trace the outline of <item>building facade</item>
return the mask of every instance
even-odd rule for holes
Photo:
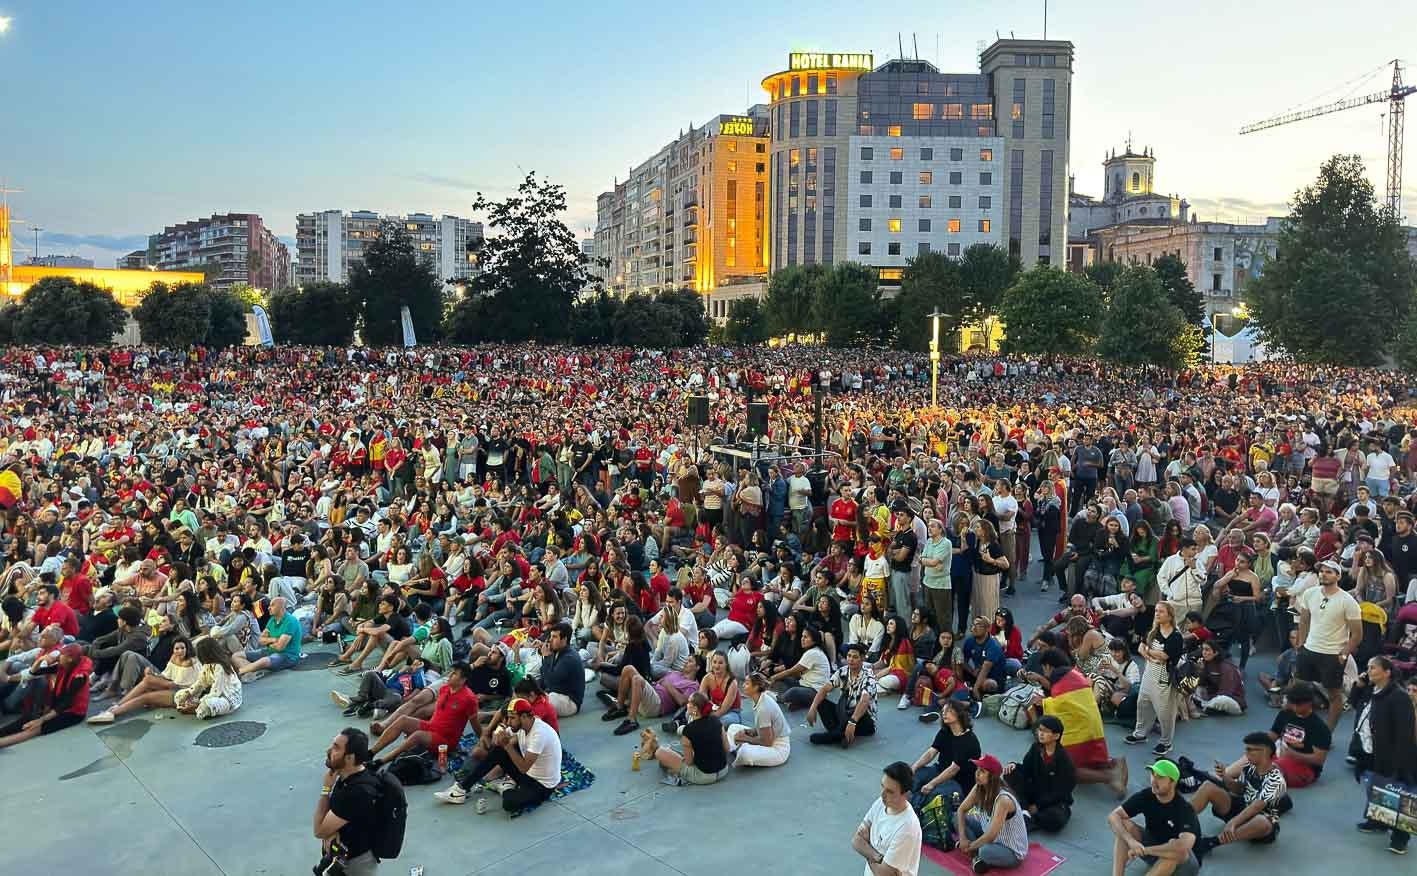
[[[96,265],[93,260],[74,255],[60,255],[53,254],[44,256],[33,256],[25,262],[32,266],[49,267],[92,268]]]
[[[291,274],[290,251],[264,224],[259,215],[247,213],[227,213],[166,227],[161,234],[149,236],[146,266],[165,271],[197,271],[209,264],[219,264],[222,272],[209,283],[217,288],[228,288],[241,283],[270,291],[287,285]]]
[[[592,257],[608,262],[602,278],[607,289],[620,296],[688,288],[705,295],[720,285],[764,275],[767,270],[768,122],[766,108],[759,105],[740,115],[720,115],[681,134],[597,198],[597,217]]]
[[[366,248],[376,239],[384,221],[398,223],[408,233],[422,262],[429,267],[446,283],[452,284],[472,277],[476,269],[474,251],[484,236],[482,223],[449,215],[436,218],[430,214],[414,213],[403,216],[383,215],[370,211],[354,211],[346,214],[338,209],[298,215],[296,228],[297,250],[295,281],[297,285],[319,282],[346,282],[355,266],[362,261]]]
[[[135,250],[117,259],[115,265],[119,269],[128,269],[133,270],[147,268],[147,250],[143,249],[141,250]]]
[[[787,69],[762,80],[770,99],[771,269],[856,260],[879,268],[886,284],[897,278],[907,259],[927,250],[958,254],[974,243],[1000,244],[1028,264],[1062,264],[1065,256],[1073,46],[1065,41],[999,40],[980,56],[980,73],[949,74],[922,60],[894,60],[876,68],[870,54],[791,53]]]
[[[1240,224],[1221,222],[1170,222],[1158,224],[1121,223],[1094,231],[1101,258],[1131,264],[1151,264],[1165,255],[1176,255],[1185,263],[1189,280],[1205,296],[1208,313],[1227,313],[1242,302],[1245,287],[1259,277],[1268,261],[1276,256],[1282,218],[1270,218],[1263,224]]]
[[[1159,225],[1188,222],[1191,204],[1177,194],[1167,195],[1154,191],[1156,155],[1147,147],[1139,153],[1134,153],[1129,141],[1121,155],[1114,150],[1103,160],[1104,191],[1101,200],[1076,191],[1073,178],[1069,179],[1068,237],[1070,248],[1089,244],[1096,230],[1121,223]]]

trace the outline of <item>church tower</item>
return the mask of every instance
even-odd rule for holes
[[[1104,202],[1114,203],[1130,197],[1148,195],[1153,192],[1155,158],[1149,147],[1143,149],[1140,154],[1133,152],[1129,139],[1124,153],[1119,155],[1114,150],[1104,161]]]

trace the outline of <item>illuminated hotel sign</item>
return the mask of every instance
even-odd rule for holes
[[[720,135],[737,136],[753,136],[755,131],[754,120],[750,117],[731,117],[720,120]]]
[[[869,71],[873,69],[873,55],[869,53],[789,53],[789,71],[818,69],[845,69]]]

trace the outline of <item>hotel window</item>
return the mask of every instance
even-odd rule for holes
[[[800,149],[791,149],[789,153],[790,166],[795,167],[800,163]]]
[[[811,137],[817,136],[818,130],[818,100],[806,100],[806,136]]]
[[[932,200],[930,195],[920,195],[918,205],[922,209],[929,209],[932,205]]]
[[[795,76],[792,79],[792,95],[797,96],[801,94],[802,78]]]
[[[728,172],[737,172],[737,161],[730,161],[726,163]]]
[[[901,253],[901,244],[898,242],[890,242],[886,245],[888,246],[887,254],[893,256],[899,256]]]
[[[864,232],[868,232],[872,230],[872,219],[863,217],[858,219],[858,230]]]
[[[859,206],[863,208],[870,208],[872,205],[872,195],[868,194],[861,194],[859,197]]]
[[[961,220],[954,218],[948,220],[947,226],[949,233],[960,233],[961,229]]]
[[[980,196],[978,199],[978,209],[991,209],[992,205],[992,196]]]
[[[961,120],[964,118],[963,105],[958,103],[947,103],[942,105],[941,110],[942,110],[941,117],[947,120]]]
[[[1026,79],[1016,77],[1013,81],[1013,91],[1011,108],[1012,134],[1015,138],[1024,138],[1024,106],[1026,98]]]
[[[923,232],[929,232],[931,229],[931,220],[927,218],[922,218],[918,220],[918,231]]]
[[[837,114],[837,101],[829,99],[824,101],[825,107],[824,114],[824,135],[829,137],[836,136],[837,130],[836,124]]]
[[[1221,291],[1221,286],[1222,274],[1216,273],[1212,275],[1212,282],[1211,291]]]
[[[923,185],[929,185],[933,183],[933,173],[930,171],[919,171],[919,183]]]
[[[929,103],[913,103],[913,120],[930,120],[933,115],[933,105]]]
[[[765,173],[766,166],[764,162],[756,162],[756,173],[761,174]]]
[[[868,161],[873,160],[873,147],[861,147],[860,154],[860,159],[863,161]]]
[[[1038,242],[1041,247],[1051,245],[1052,211],[1052,203],[1054,180],[1053,162],[1054,150],[1045,149],[1040,151],[1040,185],[1039,232]]]
[[[887,136],[894,137],[898,137],[902,136],[902,128],[898,125],[894,125],[887,128]]]
[[[872,184],[872,171],[860,171],[860,184]]]
[[[897,171],[890,172],[889,181],[891,185],[899,185],[903,183],[903,172]]]
[[[755,144],[755,152],[761,154],[766,153],[766,144],[760,142]]]
[[[871,255],[871,243],[868,241],[862,241],[858,243],[858,255]]]
[[[958,243],[949,243],[947,246],[947,254],[950,256],[959,256],[961,251],[961,245]]]
[[[980,219],[978,222],[978,231],[982,233],[988,233],[991,229],[991,220],[987,219]]]
[[[827,94],[837,94],[837,74],[829,72],[825,74],[825,85]]]
[[[950,161],[961,161],[963,156],[963,152],[962,148],[952,148],[950,151]]]
[[[933,148],[929,147],[924,147],[920,149],[920,161],[929,161],[933,160]]]
[[[801,102],[794,102],[789,105],[789,138],[797,138],[800,134],[800,118],[802,106]]]
[[[896,161],[903,160],[903,148],[892,148],[890,151],[890,159]]]
[[[861,136],[875,136],[875,130],[873,125],[863,124],[858,127],[858,134]]]
[[[888,220],[888,231],[891,233],[900,233],[902,227],[900,218],[892,218]]]
[[[889,202],[888,206],[892,209],[898,209],[902,207],[902,195],[889,195]]]
[[[993,109],[992,104],[972,104],[970,118],[976,120],[985,120],[993,118]]]
[[[1045,79],[1043,85],[1043,100],[1041,126],[1041,137],[1048,139],[1054,138],[1055,108],[1055,79]]]
[[[737,152],[737,142],[732,140],[728,140],[725,145],[727,152]]]
[[[981,172],[979,175],[979,184],[982,186],[992,185],[992,173],[988,172]]]
[[[958,185],[962,184],[962,172],[956,171],[949,173],[949,183],[952,185]]]
[[[809,74],[807,78],[807,93],[810,94],[816,93],[818,89],[819,79],[818,74]]]
[[[1217,261],[1223,260],[1223,249],[1219,247],[1215,247],[1213,251],[1213,259]]]
[[[917,94],[928,94],[930,89],[928,80],[919,80],[917,83]]]
[[[979,155],[980,161],[987,162],[992,162],[993,158],[993,153],[992,149],[981,149]]]

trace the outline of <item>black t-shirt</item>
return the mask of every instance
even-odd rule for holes
[[[339,843],[351,860],[371,850],[377,821],[377,779],[365,770],[346,779],[337,780],[330,794],[330,811],[347,822],[339,831]]]
[[[1171,801],[1163,804],[1148,787],[1134,794],[1123,803],[1123,809],[1129,817],[1142,816],[1149,844],[1156,845],[1164,844],[1187,832],[1199,840],[1201,832],[1196,815],[1189,802],[1179,793],[1175,793]]]
[[[594,451],[594,448],[590,441],[580,440],[571,443],[572,457],[572,466],[579,470],[591,457]]]
[[[283,552],[281,556],[281,575],[288,577],[306,577],[307,564],[311,554],[308,545],[303,544],[300,548],[292,548]]]
[[[936,766],[943,770],[953,763],[959,767],[953,780],[961,786],[962,792],[961,797],[967,796],[974,785],[974,768],[970,761],[981,757],[981,746],[976,736],[971,729],[958,736],[954,735],[949,727],[942,725],[931,744],[931,748],[938,752]]]
[[[395,641],[399,641],[412,635],[411,627],[408,620],[400,614],[395,613],[392,617],[382,619],[380,623],[387,623],[389,626],[389,636]]]
[[[1216,489],[1212,498],[1213,505],[1225,514],[1233,516],[1239,508],[1240,502],[1240,496],[1238,492],[1232,489],[1222,488]]]
[[[687,724],[682,732],[692,746],[694,755],[693,765],[702,772],[708,774],[716,774],[727,766],[726,754],[723,749],[721,735],[723,731],[722,724],[719,719],[709,714]]]
[[[506,697],[511,695],[512,682],[509,671],[504,666],[496,669],[487,664],[473,668],[467,683],[468,687],[479,696],[496,697]]]
[[[997,541],[991,541],[986,545],[981,542],[978,547],[980,556],[975,559],[975,571],[982,575],[994,575],[1001,574],[1004,570],[995,565],[985,562],[982,556],[986,551],[990,557],[996,560],[1005,557],[1004,551]]]
[[[898,561],[892,557],[888,560],[890,568],[894,571],[905,572],[910,571],[918,544],[918,540],[913,530],[905,530],[894,535],[890,546],[892,554],[898,548],[908,548],[908,553],[904,561]]]
[[[1318,750],[1329,751],[1332,747],[1332,735],[1327,723],[1315,711],[1304,717],[1299,717],[1292,709],[1286,708],[1278,713],[1270,729],[1287,748],[1302,754],[1311,754]],[[1315,775],[1321,773],[1322,766],[1315,765]]]

